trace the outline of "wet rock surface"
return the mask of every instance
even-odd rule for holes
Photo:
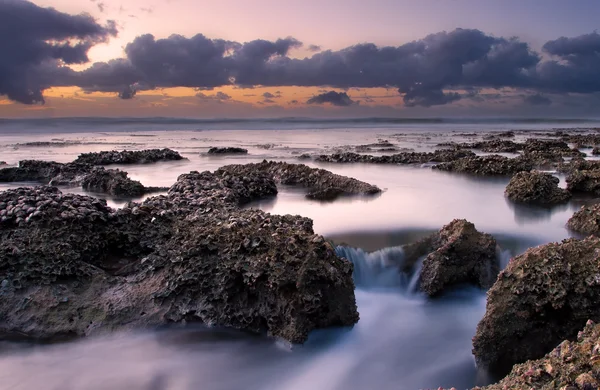
[[[243,148],[237,147],[213,147],[208,150],[208,154],[220,155],[227,154],[248,154],[248,150]]]
[[[283,162],[267,161],[255,164],[233,165],[225,166],[216,171],[217,174],[229,173],[242,176],[258,172],[266,175],[274,180],[278,184],[299,186],[308,189],[307,197],[310,199],[323,200],[333,200],[341,196],[368,195],[374,195],[382,192],[378,187],[355,179],[335,174],[323,169],[311,168],[302,164],[291,164]]]
[[[510,176],[522,171],[530,171],[535,166],[531,161],[523,157],[509,158],[497,155],[490,155],[488,156],[478,156],[461,158],[456,160],[435,165],[433,169],[450,172],[465,173],[477,175],[494,176]]]
[[[582,206],[580,210],[575,213],[567,222],[567,227],[571,230],[578,233],[589,235],[600,235],[600,204],[590,205]]]
[[[586,160],[582,158],[574,158],[568,162],[564,162],[558,165],[557,171],[563,173],[569,173],[573,172],[577,170],[600,170],[600,161],[596,160]]]
[[[152,327],[172,323],[200,322],[265,333],[294,342],[304,342],[310,330],[330,326],[349,326],[358,320],[350,262],[337,257],[332,246],[312,231],[312,220],[297,216],[274,216],[254,209],[239,210],[238,205],[276,193],[275,181],[263,174],[239,175],[221,171],[217,173],[198,172],[182,175],[166,195],[150,198],[140,203],[132,202],[118,212],[108,208],[104,202],[91,197],[63,194],[54,187],[21,188],[0,193],[0,278],[2,285],[0,292],[0,333],[42,338],[91,335],[119,329]]]
[[[476,156],[473,152],[467,150],[455,149],[443,149],[432,152],[406,152],[383,156],[363,155],[351,152],[339,153],[328,155],[320,155],[314,161],[333,163],[362,163],[385,164],[422,164],[432,162],[440,162],[451,161],[470,156]]]
[[[462,284],[471,284],[483,288],[489,288],[494,282],[499,271],[499,266],[496,253],[497,249],[496,241],[491,235],[478,232],[473,224],[465,220],[457,219],[445,226],[438,232],[417,242],[404,246],[405,256],[404,267],[413,268],[419,259],[423,258],[419,289],[431,297],[440,295],[447,288]]]
[[[520,172],[514,175],[507,186],[505,192],[506,197],[512,201],[518,203],[524,203],[544,205],[550,205],[564,203],[568,201],[571,197],[570,192],[559,187],[559,179],[549,174],[536,171],[530,172]]]
[[[529,249],[523,254],[511,260],[507,268],[500,273],[496,282],[489,291],[485,315],[478,325],[476,334],[473,340],[473,352],[479,364],[499,373],[507,373],[513,365],[542,357],[565,339],[574,340],[578,332],[585,324],[588,319],[600,320],[600,239],[591,237],[584,240],[569,239],[559,243],[553,243]]]
[[[137,151],[106,151],[81,154],[74,162],[95,165],[129,164],[147,164],[162,161],[174,161],[183,160],[183,157],[177,152],[167,148],[163,149],[152,149]]]
[[[569,174],[566,180],[567,182],[567,188],[569,191],[576,192],[590,193],[596,195],[600,195],[600,170],[575,170]]]
[[[510,140],[492,139],[494,140],[482,141],[480,142],[459,144],[458,146],[461,148],[472,149],[477,149],[489,153],[516,153],[523,149],[523,144],[516,143]]]

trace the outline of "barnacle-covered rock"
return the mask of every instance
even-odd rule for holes
[[[220,175],[228,173],[243,176],[258,172],[265,174],[279,184],[300,186],[309,190],[307,197],[312,199],[327,200],[333,200],[340,196],[355,195],[372,195],[382,192],[378,187],[355,179],[335,174],[329,171],[323,169],[311,168],[303,164],[291,164],[283,162],[265,161],[255,164],[233,165],[222,167],[214,173]]]
[[[208,151],[207,153],[210,154],[220,155],[227,154],[248,154],[248,150],[243,148],[237,147],[211,147]]]
[[[567,222],[567,227],[572,231],[588,235],[600,235],[600,204],[595,204],[591,205],[582,206],[580,210],[575,213]]]
[[[507,373],[514,364],[541,357],[565,339],[574,339],[588,319],[600,320],[600,239],[591,237],[584,240],[569,239],[559,243],[553,243],[530,249],[523,254],[511,260],[507,268],[500,273],[496,282],[489,291],[485,315],[478,325],[476,334],[473,340],[473,352],[479,364],[501,373]]]
[[[567,182],[567,189],[572,192],[579,192],[590,193],[596,195],[600,195],[600,170],[575,170],[570,173],[566,180]]]
[[[476,155],[472,151],[461,149],[442,149],[432,152],[405,152],[389,155],[382,156],[364,155],[351,152],[339,153],[328,155],[320,155],[314,161],[333,163],[361,163],[384,164],[422,164],[432,162],[445,162],[467,157],[472,157]]]
[[[179,153],[167,148],[162,149],[152,149],[136,151],[106,151],[87,153],[82,154],[73,162],[94,165],[129,164],[144,164],[153,163],[161,161],[176,161],[184,159]]]
[[[530,172],[520,172],[513,176],[506,188],[505,195],[511,200],[518,203],[527,203],[545,205],[557,204],[566,202],[570,199],[571,195],[568,191],[563,189],[558,186],[559,180],[558,178],[549,174],[536,171]]]
[[[494,176],[511,176],[522,171],[530,171],[535,166],[531,161],[523,157],[509,158],[497,155],[489,155],[487,156],[476,156],[461,158],[456,160],[435,165],[433,169],[450,172],[465,173],[477,175]]]
[[[405,255],[404,270],[407,271],[406,267],[412,268],[419,259],[423,259],[419,285],[420,290],[432,297],[439,295],[447,288],[460,284],[471,284],[483,288],[489,288],[494,282],[499,271],[499,266],[496,254],[497,250],[497,245],[495,240],[491,235],[478,232],[473,224],[465,220],[457,219],[445,226],[439,231],[417,242],[404,247]]]

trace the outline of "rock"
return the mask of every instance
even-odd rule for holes
[[[208,150],[208,154],[248,154],[248,150],[243,148],[235,147],[212,147]]]
[[[516,153],[523,149],[523,145],[514,142],[509,140],[491,140],[472,143],[459,144],[459,148],[473,149],[477,149],[489,153]]]
[[[9,165],[4,161],[0,161],[0,166],[5,165]]]
[[[567,189],[572,192],[578,192],[591,193],[595,195],[600,195],[600,170],[574,170],[567,178]]]
[[[385,164],[422,164],[432,162],[438,162],[451,161],[470,156],[476,156],[473,152],[467,150],[455,149],[443,149],[437,150],[432,153],[424,152],[405,152],[389,155],[382,156],[364,155],[350,152],[331,154],[333,155],[321,155],[314,160],[320,162],[341,163],[362,163]]]
[[[53,162],[30,160],[24,160],[19,162],[19,166],[0,169],[0,182],[19,182],[30,181],[47,182],[52,178],[58,175],[63,167],[64,164]]]
[[[312,159],[312,156],[309,154],[305,153],[300,155],[297,157],[299,160],[308,160]]]
[[[595,390],[600,388],[600,325],[596,325],[593,321],[588,321],[582,331],[578,333],[576,340],[565,340],[542,358],[514,366],[510,374],[496,384],[480,388],[475,388],[474,390],[537,389],[586,390]]]
[[[540,151],[549,152],[547,151],[554,152],[560,151],[568,153],[572,150],[567,143],[563,141],[559,140],[546,140],[536,139],[530,138],[532,139],[527,139],[523,145],[523,149],[525,153],[529,152]]]
[[[75,145],[79,145],[82,143],[79,141],[35,141],[37,142],[33,142],[21,143],[15,144],[15,146],[20,147],[63,147]]]
[[[373,195],[382,192],[378,187],[355,179],[335,174],[323,169],[311,168],[302,164],[291,164],[283,162],[267,161],[261,163],[240,165],[229,165],[221,168],[215,173],[220,175],[230,173],[241,176],[250,175],[257,172],[261,172],[274,180],[277,184],[292,185],[299,186],[308,189],[307,197],[312,199],[327,200],[333,200],[340,196],[363,195]]]
[[[184,159],[178,152],[166,148],[164,149],[155,149],[136,151],[106,151],[82,154],[73,162],[78,163],[83,163],[93,165],[131,164],[144,164],[153,163],[161,161],[176,161]]]
[[[592,151],[592,155],[596,156],[600,155],[600,147],[596,146],[595,146]]]
[[[568,162],[564,162],[559,164],[556,170],[561,173],[570,173],[577,170],[600,170],[600,161],[594,160],[586,160],[582,158],[574,158]]]
[[[500,273],[496,282],[489,291],[485,315],[478,325],[476,334],[473,340],[473,352],[479,365],[490,369],[494,372],[507,373],[513,365],[532,359],[540,358],[565,339],[573,340],[588,319],[596,320],[600,318],[600,239],[591,237],[584,240],[569,239],[559,243],[553,243],[529,249],[523,254],[511,260],[507,268]]]
[[[577,148],[586,147],[595,147],[600,144],[600,134],[576,134],[566,135],[566,134],[562,136],[563,141],[574,144]]]
[[[473,224],[465,220],[457,219],[445,226],[438,232],[417,242],[404,246],[405,256],[404,267],[413,268],[417,260],[424,257],[421,273],[419,289],[431,297],[438,296],[446,289],[455,285],[464,284],[471,284],[486,289],[493,284],[499,271],[499,266],[496,254],[497,246],[495,239],[491,235],[478,232]]]
[[[511,200],[518,203],[527,203],[545,205],[559,204],[566,202],[571,198],[571,194],[566,190],[559,187],[559,179],[547,173],[534,171],[530,172],[520,172],[514,175],[507,186],[504,194]]]
[[[116,196],[136,197],[144,195],[147,192],[145,187],[138,181],[133,180],[129,178],[127,172],[112,169],[108,170],[101,168],[96,168],[86,175],[81,182],[82,188],[87,191],[104,193]]]
[[[491,155],[487,156],[476,156],[461,158],[457,160],[434,165],[433,169],[451,172],[466,173],[477,175],[496,176],[511,176],[522,171],[529,171],[534,168],[532,162],[523,157],[509,158],[497,155]]]
[[[567,227],[572,231],[588,235],[600,235],[600,204],[590,205],[582,206],[580,210],[575,213],[567,222]]]
[[[199,322],[261,332],[296,343],[304,342],[311,330],[331,326],[350,326],[358,320],[351,263],[336,256],[333,247],[321,237],[314,234],[311,219],[295,216],[279,216],[252,209],[239,209],[238,205],[277,192],[273,180],[258,171],[244,176],[222,171],[218,173],[198,172],[182,175],[166,195],[150,198],[140,203],[131,202],[119,211],[112,210],[103,202],[91,197],[65,194],[52,187],[21,188],[0,193],[0,206],[21,210],[0,221],[0,280],[4,281],[0,306],[0,333],[50,339],[63,335],[84,336],[109,332],[115,330],[153,327],[175,323]]]

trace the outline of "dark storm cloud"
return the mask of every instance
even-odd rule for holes
[[[337,106],[343,107],[353,105],[358,103],[354,101],[344,92],[340,93],[333,91],[329,91],[329,92],[317,95],[307,100],[307,104],[323,104],[328,103]]]
[[[0,95],[6,95],[9,99],[26,104],[44,103],[42,91],[52,86],[72,84],[74,79],[72,70],[62,65],[88,63],[87,51],[95,44],[106,41],[111,36],[117,35],[114,22],[110,22],[105,26],[100,25],[89,15],[80,15],[74,16],[59,12],[50,8],[42,8],[30,2],[22,0],[0,0],[0,41]]]
[[[478,30],[461,29],[433,34],[421,39],[398,46],[380,47],[370,43],[359,44],[335,51],[329,50],[319,52],[314,44],[306,48],[316,53],[307,58],[294,58],[291,51],[302,46],[301,42],[291,37],[274,41],[256,40],[243,43],[218,39],[210,39],[200,34],[187,38],[176,34],[162,40],[148,34],[140,36],[125,47],[125,58],[92,65],[89,69],[78,73],[62,65],[88,62],[87,52],[96,43],[103,42],[116,33],[114,22],[102,27],[88,15],[73,16],[18,0],[0,0],[0,33],[11,38],[0,41],[0,51],[11,55],[0,55],[0,94],[23,103],[43,102],[42,90],[49,87],[69,85],[81,87],[87,92],[96,91],[112,92],[123,98],[135,95],[135,91],[154,88],[187,87],[204,90],[225,86],[239,88],[293,86],[348,89],[381,87],[395,90],[404,98],[405,105],[427,107],[447,104],[463,99],[478,100],[479,91],[485,88],[504,89],[524,89],[535,94],[592,94],[600,91],[600,35],[596,33],[550,41],[542,47],[549,59],[544,60],[525,43],[515,38],[493,37]],[[341,105],[352,102],[348,95],[330,91],[309,100],[313,103],[329,103]],[[265,100],[281,96],[270,93],[262,95]]]
[[[534,94],[536,95],[531,95],[524,97],[524,102],[530,105],[539,106],[546,106],[551,105],[552,101],[548,98],[544,96],[539,94]]]

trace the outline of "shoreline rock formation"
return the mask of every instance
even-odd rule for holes
[[[311,168],[303,164],[290,164],[285,162],[265,161],[258,163],[239,165],[230,165],[222,167],[214,173],[219,174],[228,173],[242,176],[246,175],[250,175],[254,172],[261,172],[273,179],[278,184],[299,186],[308,189],[306,197],[310,199],[326,201],[331,201],[343,196],[371,196],[381,193],[381,189],[376,186],[351,178],[335,174],[327,170],[315,168]]]
[[[571,230],[575,232],[587,235],[600,235],[600,204],[583,206],[567,221],[567,227]]]
[[[464,173],[482,176],[511,176],[522,171],[529,171],[533,169],[534,165],[529,159],[522,157],[510,158],[498,155],[490,155],[486,156],[477,156],[460,158],[456,160],[442,163],[431,167],[436,170],[451,172]]]
[[[99,165],[126,164],[148,164],[163,161],[178,161],[184,159],[179,153],[167,148],[162,149],[152,149],[136,151],[106,151],[87,153],[83,153],[73,162],[82,164]]]
[[[507,186],[505,192],[506,197],[512,201],[518,203],[523,203],[543,205],[551,205],[565,203],[571,198],[571,193],[559,187],[559,179],[550,174],[535,171],[527,172],[522,171],[514,175]]]
[[[572,192],[590,193],[594,195],[600,195],[600,170],[573,170],[569,175],[566,180],[567,184],[567,189]]]
[[[497,258],[497,246],[496,241],[491,235],[478,232],[473,224],[465,220],[455,219],[438,232],[415,243],[404,246],[405,256],[404,270],[412,269],[419,259],[423,258],[419,289],[431,297],[439,296],[446,288],[462,284],[471,284],[486,289],[492,286],[499,271],[499,266]]]
[[[139,203],[132,202],[119,211],[112,210],[102,201],[86,196],[63,194],[54,187],[22,188],[0,192],[0,296],[0,333],[25,335],[36,338],[51,338],[67,335],[77,337],[123,329],[151,327],[173,323],[200,322],[269,334],[296,343],[303,343],[311,330],[331,326],[350,326],[358,321],[351,263],[336,256],[334,248],[312,230],[312,220],[298,216],[279,216],[252,209],[240,209],[239,205],[277,193],[275,182],[267,175],[257,170],[239,175],[224,170],[216,172],[192,172],[181,176],[166,195],[153,197]]]
[[[573,340],[588,319],[600,320],[600,263],[598,259],[600,252],[600,238],[589,237],[583,240],[570,239],[529,249],[523,254],[512,259],[506,269],[500,273],[497,280],[488,292],[488,296],[485,315],[478,325],[476,334],[473,340],[473,352],[479,365],[498,373],[508,373],[513,365],[542,357],[563,340],[568,339]]]
[[[248,154],[248,150],[243,148],[237,147],[211,147],[206,154],[213,155],[235,154]]]
[[[351,152],[339,153],[328,155],[320,155],[314,160],[318,162],[337,163],[361,163],[384,164],[423,164],[433,162],[439,162],[452,161],[457,159],[472,156],[476,154],[468,150],[454,149],[441,149],[433,152],[406,152],[389,155],[380,156],[366,155]]]

